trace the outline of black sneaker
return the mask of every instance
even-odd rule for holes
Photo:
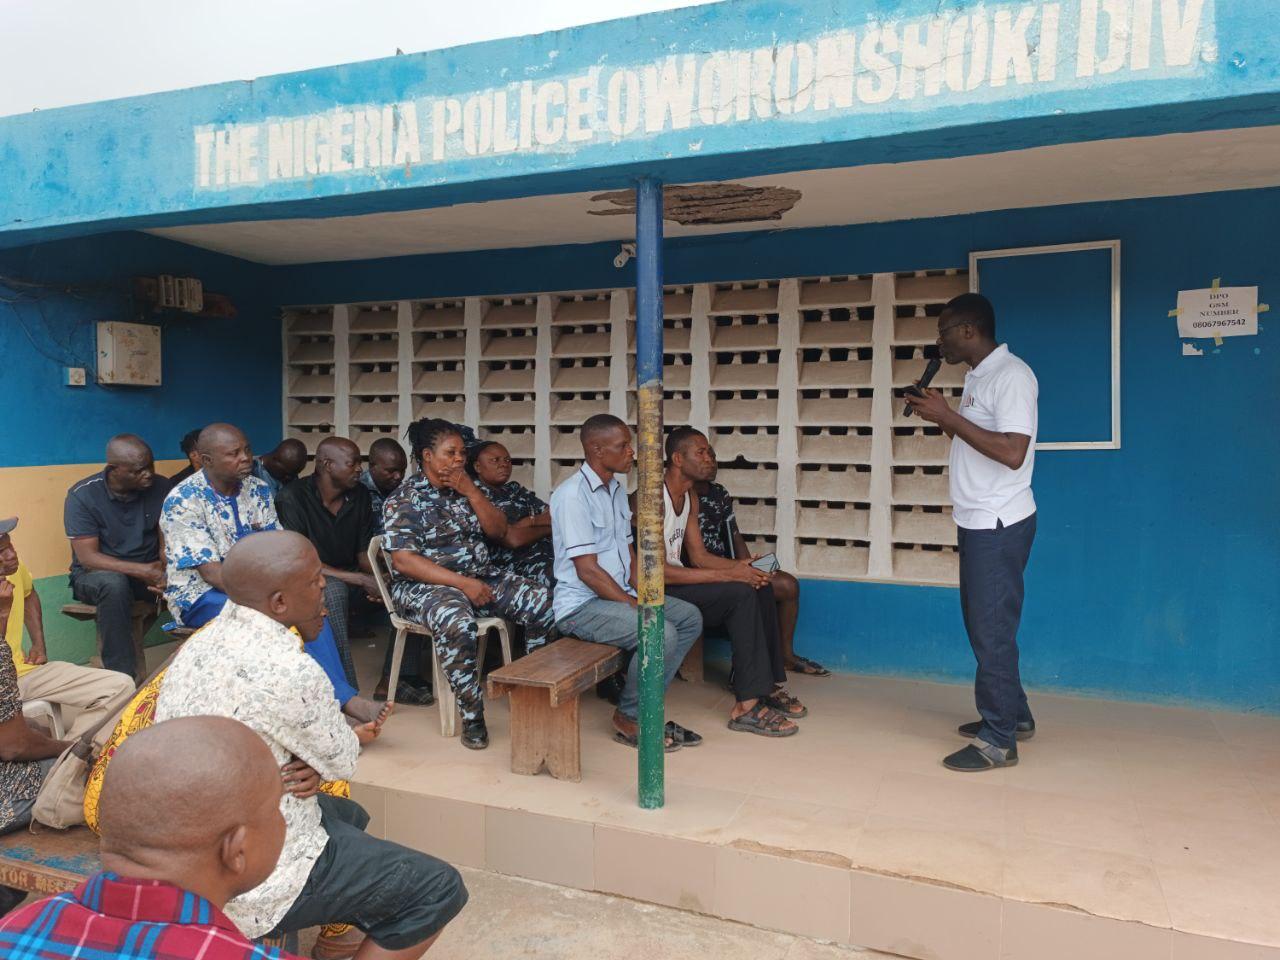
[[[478,750],[485,749],[489,744],[488,732],[483,715],[473,720],[463,720],[462,724],[461,741],[463,746],[469,749]]]
[[[977,739],[974,743],[944,758],[943,765],[949,769],[960,772],[981,772],[1001,767],[1012,766],[1018,764],[1018,757],[1016,745],[1005,750]]]
[[[1036,729],[1034,721],[1016,723],[1015,739],[1019,741],[1029,740],[1034,737]],[[957,728],[960,735],[971,739],[976,737],[982,727],[982,720],[962,724]]]

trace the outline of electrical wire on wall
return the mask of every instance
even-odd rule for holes
[[[93,317],[71,319],[65,323],[65,334],[60,338],[57,331],[58,326],[46,314],[45,307],[65,297],[92,304],[113,301],[108,308],[104,303],[104,312],[119,310],[120,300],[131,301],[131,297],[114,288],[104,286],[47,284],[24,280],[0,274],[0,303],[7,307],[35,351],[59,367],[83,367],[96,378],[95,352],[91,345],[87,356],[76,349],[75,341],[82,330],[95,324],[99,318]]]

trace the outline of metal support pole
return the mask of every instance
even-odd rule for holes
[[[637,501],[638,612],[639,706],[638,795],[641,808],[656,809],[664,806],[664,589],[662,412],[663,398],[663,353],[662,182],[644,177],[637,184],[636,229],[637,246],[636,369],[638,396],[638,447],[639,477]]]

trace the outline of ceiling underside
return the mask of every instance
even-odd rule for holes
[[[1276,126],[1077,143],[1003,153],[934,160],[794,172],[737,181],[747,186],[798,190],[801,198],[778,219],[744,223],[687,226],[668,222],[663,230],[668,238],[904,220],[998,210],[1280,186],[1280,128]],[[353,260],[488,249],[631,240],[635,222],[628,216],[594,216],[611,205],[582,193],[511,199],[400,212],[321,219],[265,220],[152,229],[150,233],[264,264],[277,265]]]

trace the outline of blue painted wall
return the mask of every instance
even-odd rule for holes
[[[1233,338],[1199,358],[1184,358],[1170,310],[1180,289],[1203,287],[1219,276],[1225,284],[1260,285],[1263,300],[1280,301],[1280,270],[1269,228],[1280,216],[1280,189],[994,213],[933,220],[672,241],[665,254],[667,281],[684,282],[963,266],[971,250],[1120,238],[1123,244],[1123,448],[1117,451],[1040,453],[1035,488],[1041,511],[1022,635],[1024,675],[1033,686],[1280,712],[1280,503],[1273,480],[1280,465],[1280,432],[1272,428],[1280,355],[1265,315],[1258,338]],[[257,445],[275,441],[280,431],[278,304],[611,287],[633,282],[633,273],[612,268],[616,245],[590,245],[268,269],[141,236],[117,235],[108,241],[63,243],[0,256],[0,272],[63,282],[118,281],[137,272],[192,272],[237,299],[243,313],[238,321],[182,320],[166,326],[166,385],[162,391],[74,390],[59,386],[56,365],[38,357],[3,305],[0,346],[9,398],[36,398],[45,412],[0,422],[3,465],[96,460],[103,436],[126,427],[172,443],[193,423],[224,416],[244,424]],[[972,668],[954,589],[808,581],[800,629],[803,651],[842,669],[964,680]],[[128,316],[94,302],[76,302],[46,310],[62,337],[76,321]],[[1064,331],[1057,371],[1071,372],[1076,346]]]
[[[664,259],[668,283],[965,266],[970,251],[1119,238],[1123,244],[1123,448],[1117,451],[1043,452],[1037,458],[1035,489],[1040,506],[1039,537],[1033,552],[1022,636],[1024,676],[1033,685],[1124,696],[1280,711],[1280,499],[1275,496],[1275,476],[1280,466],[1280,432],[1272,428],[1280,370],[1280,349],[1265,317],[1259,337],[1227,339],[1218,353],[1210,342],[1202,358],[1183,358],[1174,320],[1167,317],[1180,289],[1205,287],[1217,276],[1226,284],[1260,285],[1263,300],[1280,301],[1280,272],[1271,227],[1280,217],[1280,189],[1004,212],[931,220],[669,242]],[[804,651],[841,669],[959,679],[971,676],[972,666],[954,589],[807,581],[801,627]],[[276,270],[280,302],[316,302],[604,287],[633,282],[633,273],[612,268],[616,243],[284,268]],[[1056,374],[1072,371],[1077,345],[1064,329]]]
[[[261,266],[140,233],[119,233],[0,252],[0,354],[7,416],[0,418],[0,467],[100,462],[106,439],[117,432],[137,432],[145,437],[161,459],[181,458],[178,442],[186,432],[214,420],[228,420],[245,428],[255,446],[269,450],[281,437],[279,310],[266,282],[269,271]],[[92,382],[98,320],[157,322],[162,326],[162,387],[106,387]],[[131,299],[132,277],[162,274],[201,277],[207,291],[229,295],[240,312],[235,320],[198,317],[169,312],[158,318],[140,310]],[[75,389],[62,385],[62,368],[69,360],[89,367],[89,386]],[[5,285],[4,277],[50,286]]]

